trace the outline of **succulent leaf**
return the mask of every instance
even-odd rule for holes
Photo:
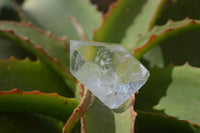
[[[100,26],[101,15],[90,2],[90,0],[62,0],[58,1],[52,0],[26,0],[20,8],[10,0],[0,0],[0,20],[13,20],[22,22],[24,18],[33,22],[31,23],[23,23],[4,21],[0,21],[0,127],[0,132],[8,133],[13,132],[62,132],[80,132],[80,126],[82,133],[120,133],[124,132],[126,133],[161,132],[165,133],[174,132],[200,133],[200,119],[199,115],[200,109],[199,105],[200,83],[199,79],[200,71],[199,53],[200,45],[200,29],[199,0],[117,0],[112,4],[108,13],[104,15],[102,25],[93,34],[93,30]],[[136,96],[135,108],[140,110],[134,111],[133,106],[124,112],[116,112],[116,110],[111,110],[101,102],[90,92],[70,74],[69,53],[69,46],[67,42],[72,39],[79,40],[88,40],[87,37],[91,40],[103,42],[120,43],[137,58],[139,59],[150,69],[151,75],[149,80]],[[87,57],[87,61],[94,60],[90,48],[89,50],[83,49],[84,53]],[[181,66],[167,65],[172,62],[175,65],[183,65]],[[58,36],[62,36],[62,38],[52,35],[51,32]],[[43,29],[36,28],[32,23]],[[163,67],[155,67],[155,65],[161,66]],[[65,98],[75,96],[75,98]],[[153,27],[156,24],[160,25]]]
[[[113,4],[110,8],[109,12],[104,16],[104,20],[101,27],[95,32],[95,36],[94,40],[97,41],[115,43],[121,43],[125,48],[129,49],[130,46],[137,40],[138,36],[140,36],[146,33],[151,27],[157,17],[157,15],[159,11],[163,5],[165,1],[166,0],[153,0],[155,1],[149,0],[117,0],[117,2]]]
[[[0,29],[5,30],[11,30],[16,34],[21,37],[28,38],[30,42],[34,43],[36,45],[41,47],[46,53],[54,58],[58,59],[61,64],[68,70],[69,70],[69,45],[66,41],[65,39],[57,37],[51,34],[50,32],[46,31],[45,31],[34,26],[30,23],[20,23],[9,21],[0,21]]]
[[[124,112],[120,113],[116,113],[111,110],[106,106],[99,100],[96,98],[94,101],[94,102],[90,108],[86,113],[84,116],[83,121],[84,119],[84,131],[87,133],[100,133],[104,132],[115,133],[122,133],[120,132],[133,133],[134,131],[134,123],[136,115],[136,114],[133,109],[133,107],[131,107]]]
[[[14,58],[4,61],[0,61],[0,91],[5,91],[10,90],[16,88],[20,89],[22,91],[32,91],[36,88],[41,91],[47,93],[51,93],[56,92],[60,95],[68,97],[72,97],[73,95],[72,91],[70,90],[64,81],[60,76],[50,69],[46,67],[43,66],[39,60],[35,61],[31,61],[28,59],[22,60],[18,60]]]
[[[172,63],[176,65],[182,65],[187,61],[193,66],[200,66],[198,48],[199,50],[199,40],[200,32],[196,31],[191,31],[193,32],[187,32],[183,34],[174,36],[169,39],[165,40],[167,41],[160,42],[160,45],[155,47],[146,53],[143,57],[149,64],[150,62],[150,66],[158,65],[159,66],[164,66],[170,64],[168,63]],[[189,18],[199,20],[200,18],[199,11],[200,13],[200,7],[199,9],[200,1],[198,0],[192,0],[194,1],[186,0],[168,0],[165,4],[163,9],[160,11],[159,16],[156,21],[156,25],[162,25],[169,21],[179,21],[185,19],[186,17]]]
[[[193,65],[196,66],[200,66],[199,59],[200,55],[198,50],[199,48],[199,44],[200,26],[200,21],[198,20],[185,19],[185,20],[175,22],[171,21],[169,21],[166,25],[155,27],[154,29],[144,36],[140,38],[130,50],[132,53],[134,49],[134,54],[133,54],[136,58],[140,58],[143,56],[144,61],[145,60],[149,62],[150,67],[153,67],[156,63],[156,65],[161,66],[167,65],[171,62],[177,65],[181,65],[188,61]]]
[[[88,110],[93,103],[95,99],[95,97],[86,87],[85,90],[84,95],[83,95],[81,100],[79,104],[74,110],[72,114],[68,120],[63,128],[63,133],[71,133],[71,131],[80,119],[81,119],[81,121],[83,121],[82,118],[83,120],[83,116]],[[84,126],[84,122],[82,122],[81,122],[82,126]],[[83,130],[82,128],[82,132],[84,132]]]
[[[74,98],[68,98],[59,96],[57,93],[44,93],[37,91],[27,92],[23,92],[17,89],[14,89],[10,91],[0,91],[0,106],[1,104],[0,112],[10,112],[29,113],[36,113],[48,116],[50,116],[62,121],[66,121],[72,113],[74,109],[77,105],[78,104]]]
[[[19,59],[23,59],[27,57],[28,57],[33,60],[34,60],[37,58],[29,52],[25,50],[19,46],[16,45],[9,41],[5,39],[0,38],[0,60],[5,60],[11,58],[13,56]]]
[[[61,0],[57,1],[51,0],[26,0],[23,5],[23,9],[25,13],[31,21],[38,26],[47,30],[48,30],[52,31],[55,35],[60,36],[65,36],[70,40],[79,40],[78,33],[77,35],[76,30],[73,26],[71,22],[66,18],[71,16],[78,20],[85,30],[90,41],[92,38],[93,34],[93,30],[97,28],[100,24],[101,20],[101,13],[97,11],[97,9],[91,4],[89,0]]]
[[[56,47],[65,47],[65,42],[63,45],[63,42],[58,40],[53,41],[53,38],[49,38],[47,34],[41,32],[44,36],[42,37],[47,38],[47,43],[45,40],[44,43],[39,43],[38,41],[40,40],[37,40],[36,44],[32,43],[27,37],[21,36],[16,33],[12,30],[6,29],[1,28],[3,29],[0,29],[0,38],[8,40],[21,47],[25,49],[39,58],[43,63],[44,64],[48,66],[55,71],[61,76],[63,77],[69,87],[73,90],[75,87],[74,83],[75,81],[75,80],[67,69],[60,63],[56,57],[54,57],[57,52],[55,53],[52,52],[53,50],[51,52],[47,51],[52,48],[51,47],[47,47],[47,45],[40,45],[43,44],[48,44],[48,41],[57,42],[51,45],[54,49],[55,46]],[[67,51],[66,53],[64,53],[65,49],[60,49],[63,54],[67,55]],[[33,33],[38,32],[40,31],[35,30],[37,31],[33,31]],[[30,33],[31,35],[31,32],[29,32],[26,34]],[[31,40],[35,40],[34,38]],[[52,45],[56,45],[53,47]],[[39,39],[39,38],[40,37],[36,38]],[[45,50],[46,48],[48,50]],[[43,49],[44,47],[45,49]],[[65,57],[67,57],[66,55]],[[29,31],[29,28],[28,29]]]
[[[154,46],[158,44],[162,41],[167,39],[173,36],[186,32],[195,31],[199,31],[200,29],[200,21],[197,21],[189,19],[184,19],[186,20],[179,21],[177,22],[169,21],[166,25],[160,26],[155,27],[154,29],[145,35],[140,38],[132,47],[130,50],[131,54],[132,53],[134,49],[134,54],[137,58],[141,57],[144,53]]]
[[[187,64],[186,64],[182,66],[170,66],[163,68],[154,67],[154,68],[150,70],[151,75],[149,80],[145,86],[141,89],[139,94],[137,96],[136,94],[136,99],[135,108],[140,110],[150,112],[158,112],[168,116],[172,116],[175,117],[180,120],[186,120],[192,123],[196,123],[196,124],[200,125],[200,118],[198,114],[199,114],[200,110],[199,106],[200,98],[199,96],[200,92],[200,81],[199,83],[200,68],[198,68],[192,67]]]

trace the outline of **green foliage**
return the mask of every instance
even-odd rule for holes
[[[61,0],[58,2],[54,0],[47,0],[43,1],[39,0],[28,0],[24,3],[22,8],[28,19],[32,20],[36,25],[47,30],[49,30],[53,33],[58,36],[66,36],[68,40],[69,39],[71,40],[75,39],[75,40],[79,39],[78,35],[75,29],[72,24],[67,18],[71,16],[77,19],[79,23],[83,26],[89,39],[91,40],[93,35],[93,30],[97,28],[99,25],[101,21],[101,13],[96,10],[94,6],[94,5],[91,4],[89,0],[79,1],[81,0]]]
[[[62,0],[58,1],[52,0],[26,0],[21,6],[10,0],[0,0],[0,107],[0,133],[18,132],[23,133],[23,132],[76,133],[82,132],[91,133],[134,133],[132,132],[141,133],[146,132],[150,133],[171,132],[181,133],[185,132],[190,133],[200,133],[200,119],[199,115],[200,109],[200,83],[199,79],[200,71],[200,56],[199,52],[200,46],[200,16],[199,14],[200,4],[198,0],[118,0],[112,4],[107,14],[101,14],[89,0]],[[69,46],[68,42],[73,39],[77,40],[85,38],[96,41],[108,43],[121,43],[126,49],[143,63],[149,70],[151,75],[148,81],[136,96],[134,105],[124,112],[115,112],[107,107],[74,78],[70,72],[69,55]]]
[[[157,16],[157,12],[162,6],[165,1],[161,0],[155,0],[154,2],[147,0],[133,0],[135,1],[125,0],[121,1],[119,0],[117,3],[111,6],[112,10],[112,11],[108,12],[108,14],[104,16],[104,21],[102,27],[97,31],[96,31],[94,40],[97,41],[109,42],[114,43],[121,43],[128,49],[129,45],[132,45],[138,37],[139,36],[144,35],[151,27],[154,22],[154,18],[155,20]],[[144,13],[147,12],[149,13]]]
[[[155,67],[151,69],[151,76],[149,80],[145,86],[143,88],[144,92],[142,90],[140,94],[136,95],[136,100],[135,107],[138,109],[149,112],[158,112],[165,115],[177,117],[175,118],[182,120],[186,120],[192,123],[196,123],[196,124],[200,125],[200,118],[198,114],[200,110],[199,105],[197,101],[200,101],[200,98],[198,94],[200,93],[200,88],[199,90],[200,83],[197,77],[200,75],[200,73],[199,68],[192,67],[186,64],[187,65],[179,66],[172,66],[161,68],[159,68]]]
[[[68,98],[62,97],[56,94],[57,93],[48,94],[42,93],[38,91],[24,92],[22,92],[17,89],[14,89],[6,92],[5,91],[0,93],[1,97],[0,95],[1,112],[14,112],[33,113],[37,113],[45,115],[54,117],[60,120],[65,120],[69,117],[73,110],[77,105],[77,102],[72,98]],[[12,103],[12,107],[11,105]]]
[[[0,62],[0,68],[1,66],[0,73],[0,78],[3,80],[0,80],[0,90],[3,91],[12,90],[10,89],[16,88],[20,89],[22,91],[34,91],[36,87],[39,90],[43,92],[50,93],[56,92],[61,95],[68,97],[72,97],[74,95],[71,91],[66,85],[63,79],[58,76],[57,73],[55,73],[50,69],[43,66],[39,60],[35,61],[30,61],[29,59],[21,60],[13,59],[12,59]],[[30,70],[31,67],[31,72]]]

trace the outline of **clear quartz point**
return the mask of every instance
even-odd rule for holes
[[[150,75],[147,69],[125,49],[121,46],[116,44],[110,44],[91,42],[74,41],[70,41],[70,59],[71,67],[70,65],[71,73],[83,84],[99,99],[106,105],[111,109],[115,109],[119,108],[136,92],[144,85]]]

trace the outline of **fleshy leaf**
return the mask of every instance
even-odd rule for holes
[[[0,29],[7,30],[11,30],[16,34],[19,36],[27,38],[33,43],[41,47],[46,53],[54,58],[58,59],[61,64],[67,69],[69,70],[69,45],[65,40],[65,39],[60,38],[53,35],[50,32],[37,28],[30,23],[21,23],[5,21],[0,21]]]
[[[166,25],[162,26],[156,27],[150,32],[146,35],[140,38],[135,44],[129,52],[133,52],[134,49],[134,56],[137,58],[141,58],[143,55],[143,58],[151,63],[150,66],[152,66],[155,64],[162,66],[172,61],[176,62],[178,62],[174,64],[182,64],[186,61],[190,61],[194,63],[194,64],[198,64],[198,60],[200,56],[198,51],[199,47],[198,42],[199,38],[198,36],[200,32],[200,21],[197,21],[189,19],[184,19],[186,20],[175,22],[169,21]],[[197,39],[197,43],[193,42],[194,37],[195,38]],[[189,37],[188,34],[192,34]],[[159,44],[161,45],[159,46],[155,46]],[[186,39],[183,38],[184,35]],[[190,50],[190,52],[187,51]]]
[[[93,34],[93,30],[97,28],[100,24],[101,20],[101,14],[96,9],[90,2],[89,0],[61,0],[57,1],[53,0],[26,0],[23,5],[23,9],[25,13],[33,22],[35,24],[40,27],[51,31],[58,36],[66,36],[70,40],[78,40],[79,38],[77,34],[75,29],[72,24],[67,18],[67,17],[71,16],[77,19],[81,24],[85,30],[90,40],[92,39]]]
[[[3,133],[13,133],[46,133],[44,132],[52,133],[61,133],[63,124],[63,122],[62,122],[50,117],[46,117],[41,115],[35,114],[31,114],[13,113],[0,113],[0,132]]]
[[[134,123],[136,114],[135,113],[133,109],[133,107],[131,107],[124,112],[120,113],[116,113],[111,110],[106,106],[99,100],[96,98],[94,102],[87,112],[84,116],[83,120],[84,122],[83,130],[87,133],[100,133],[104,132],[107,133],[120,133],[124,132],[129,133],[133,133],[134,131]]]
[[[136,94],[136,99],[135,108],[138,109],[145,111],[158,112],[163,114],[166,115],[175,117],[181,120],[186,120],[190,122],[195,123],[200,125],[200,118],[199,114],[200,110],[200,105],[199,107],[200,99],[199,95],[200,93],[200,81],[199,83],[200,68],[198,68],[192,67],[187,64],[183,66],[179,66],[175,67],[171,66],[163,68],[158,68],[156,67],[150,70],[151,75],[150,78],[145,86],[141,89],[139,94],[137,96]]]
[[[65,83],[63,79],[53,71],[52,71],[48,68],[43,66],[39,60],[33,62],[28,59],[23,60],[19,60],[12,58],[12,59],[4,61],[0,61],[0,90],[3,91],[10,90],[16,88],[20,89],[22,91],[32,91],[36,88],[41,91],[44,92],[49,93],[56,92],[61,95],[69,97],[73,97],[73,94],[66,84]]]
[[[46,47],[48,47],[48,45],[40,45],[40,43],[35,44],[33,43],[25,37],[18,35],[14,32],[11,30],[4,29],[0,29],[0,38],[5,39],[10,41],[16,45],[17,45],[25,49],[39,58],[43,63],[44,64],[48,66],[55,71],[61,76],[64,78],[68,86],[73,90],[75,87],[74,83],[75,81],[75,80],[66,68],[59,62],[57,58],[53,57],[52,57],[55,53],[51,54]],[[59,44],[52,44],[52,45],[56,45],[55,47],[57,47],[57,45],[64,45],[65,44],[61,44],[57,43]],[[40,33],[45,35],[43,36],[47,38],[49,37],[44,33]],[[46,50],[44,50],[40,47],[44,47]],[[40,31],[36,31],[36,33],[38,32]],[[56,43],[58,41],[57,39]],[[52,46],[52,47],[53,49],[54,47]],[[48,49],[51,49],[51,46],[50,48]],[[60,49],[63,50],[65,49]],[[48,38],[47,40],[49,40]],[[53,40],[52,41],[53,43]]]
[[[84,119],[82,118],[81,118],[88,110],[93,103],[95,98],[95,96],[86,88],[85,87],[85,91],[83,96],[79,104],[74,110],[72,114],[68,120],[63,128],[63,133],[71,133],[71,131],[80,119]],[[82,125],[83,127],[83,122],[81,123]]]
[[[139,58],[140,57],[147,51],[151,48],[157,44],[162,41],[178,34],[180,34],[184,32],[195,31],[195,30],[198,31],[200,30],[200,22],[198,21],[193,20],[189,19],[184,19],[186,20],[176,22],[170,21],[167,24],[163,26],[158,26],[156,27],[150,32],[144,36],[143,36],[138,40],[137,41],[130,50],[130,52],[133,52],[134,49],[134,55]]]
[[[38,91],[26,92],[19,91],[18,89],[13,89],[15,90],[7,91],[1,91],[0,94],[0,106],[1,104],[0,112],[10,112],[29,113],[36,113],[44,115],[53,117],[59,120],[66,121],[72,113],[74,109],[77,105],[78,104],[74,98],[67,98],[59,96],[57,93],[42,93]]]
[[[135,133],[200,133],[200,127],[194,124],[192,124],[186,121],[182,121],[175,119],[177,118],[163,116],[163,115],[151,113],[141,112],[143,111],[137,111],[137,115],[138,114],[136,118],[135,129]]]
[[[20,47],[7,40],[1,39],[0,40],[0,60],[5,60],[11,58],[13,56],[14,56],[19,59],[23,59],[27,57],[32,58],[30,59],[35,60],[35,58],[32,54]]]
[[[138,37],[139,36],[145,34],[151,27],[157,17],[158,12],[162,6],[164,4],[165,0],[156,0],[152,2],[151,0],[117,0],[117,2],[112,5],[109,12],[104,16],[104,21],[101,27],[96,31],[94,40],[97,41],[115,43],[122,43],[123,46],[129,49],[130,45],[131,45],[135,42]]]
[[[183,34],[179,35],[176,35],[165,41],[161,42],[159,46],[156,46],[151,50],[144,55],[145,60],[149,62],[151,66],[157,65],[160,66],[168,65],[171,62],[176,65],[181,65],[188,61],[191,65],[200,67],[199,57],[200,57],[198,50],[200,47],[199,48],[200,39],[199,41],[200,32],[198,31],[194,31],[190,32],[187,32]],[[170,20],[177,21],[183,20],[184,18],[188,17],[192,19],[200,19],[200,13],[199,15],[200,10],[199,5],[200,5],[200,1],[198,0],[192,0],[194,1],[186,0],[171,0],[167,1],[159,15],[158,19],[156,22],[157,25],[162,25],[166,23],[166,22]]]

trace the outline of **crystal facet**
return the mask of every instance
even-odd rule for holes
[[[136,92],[142,87],[147,80],[149,76],[148,70],[125,49],[119,45],[113,44],[109,44],[89,42],[75,41],[70,41],[70,49],[71,73],[82,83],[98,98],[111,109],[116,109],[125,102]]]

